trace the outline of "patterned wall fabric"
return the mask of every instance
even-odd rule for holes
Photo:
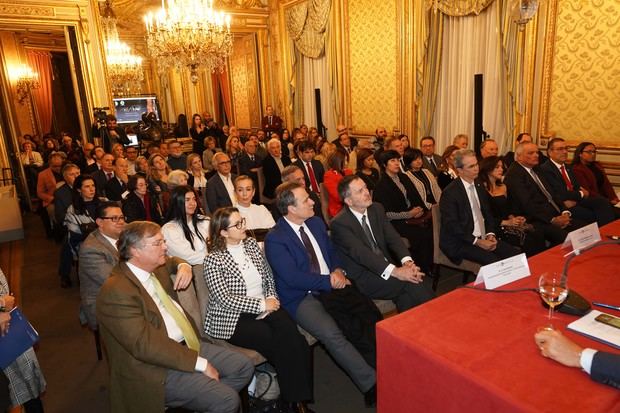
[[[256,49],[255,38],[252,33],[241,38],[236,38],[233,46],[235,51],[231,57],[230,62],[235,121],[236,127],[247,129],[260,126],[260,103],[258,87],[258,69],[255,52]]]
[[[398,50],[398,21],[396,4],[395,0],[357,0],[349,2],[349,37],[350,83],[350,95],[352,119],[351,125],[357,133],[374,132],[377,126],[385,126],[388,130],[398,125],[398,98],[397,83],[398,62],[397,58]]]
[[[555,49],[551,82],[551,94],[548,121],[548,129],[571,141],[579,141],[585,138],[592,140],[600,146],[619,146],[620,130],[620,70],[620,0],[592,0],[588,1],[559,1]]]

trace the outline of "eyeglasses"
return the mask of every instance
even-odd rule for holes
[[[150,244],[146,244],[155,247],[159,247],[163,245],[161,244],[166,244],[166,240],[164,239],[160,239]]]
[[[591,154],[596,154],[597,152],[597,150],[595,149],[593,150],[585,150],[581,152]]]
[[[117,223],[121,221],[125,222],[126,221],[126,217],[124,216],[112,216],[108,217],[100,217],[100,219],[106,220],[110,220],[114,223]]]
[[[227,227],[227,229],[236,228],[239,230],[243,229],[245,227],[246,223],[246,219],[244,218],[243,218],[235,224],[231,225],[232,226]]]

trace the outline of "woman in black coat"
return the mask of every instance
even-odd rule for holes
[[[128,223],[135,221],[149,221],[157,223],[161,225],[163,223],[161,206],[159,203],[159,198],[153,191],[149,189],[147,181],[144,175],[137,174],[130,177],[127,186],[129,193],[122,201],[122,209]]]

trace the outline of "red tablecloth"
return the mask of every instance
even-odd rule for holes
[[[542,305],[538,294],[531,292],[505,293],[482,292],[469,289],[458,289],[424,305],[383,321],[377,325],[378,365],[378,411],[383,413],[412,412],[532,412],[536,411],[571,412],[620,412],[620,391],[593,381],[579,369],[566,367],[541,356],[533,338],[537,328],[547,324],[547,311]],[[573,259],[569,268],[568,285],[589,300],[620,305],[620,245],[600,246]],[[556,247],[528,260],[532,275],[502,288],[507,289],[537,287],[538,275],[546,270],[561,273],[566,251]],[[611,347],[566,330],[566,326],[578,317],[556,313],[553,324],[580,345],[602,350],[620,353]],[[602,228],[603,235],[620,235],[620,220]],[[619,317],[620,312],[604,310]]]

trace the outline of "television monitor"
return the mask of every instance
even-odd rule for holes
[[[161,120],[159,103],[157,97],[154,95],[145,95],[145,96],[113,98],[116,119],[118,124],[134,124],[141,120],[143,113],[155,112],[157,120]]]

